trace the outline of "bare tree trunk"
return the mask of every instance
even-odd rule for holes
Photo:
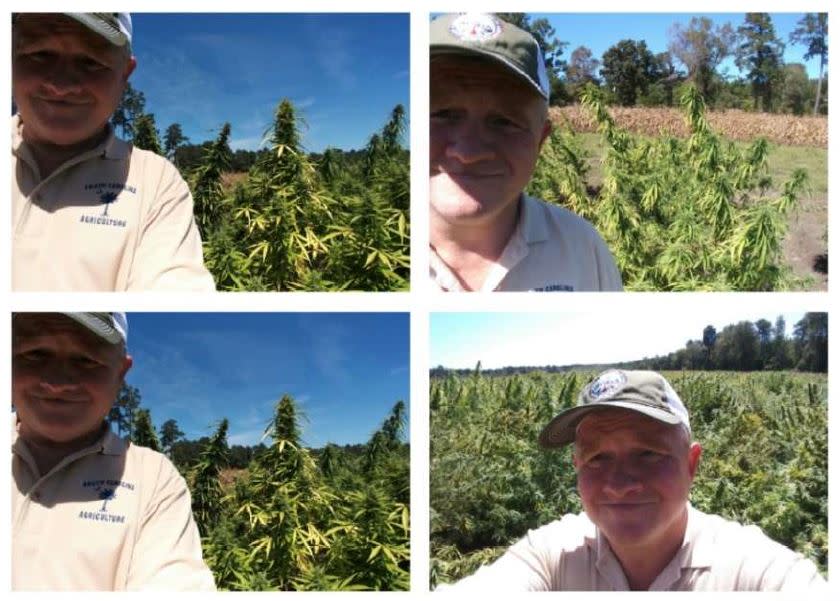
[[[822,83],[825,61],[825,56],[821,54],[820,71],[817,86],[817,92],[813,112],[814,115],[817,115],[821,98],[821,91]]]

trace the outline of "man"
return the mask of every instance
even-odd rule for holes
[[[116,438],[104,420],[133,361],[126,353],[127,324],[123,313],[76,313],[58,314],[14,313],[12,327],[12,400],[14,408],[12,442],[12,589],[17,590],[215,590],[212,575],[202,560],[199,534],[192,515],[190,495],[184,480],[164,455]]]
[[[687,500],[701,454],[700,444],[692,442],[688,411],[669,383],[656,372],[609,370],[590,383],[580,393],[578,406],[560,413],[544,429],[539,438],[541,446],[552,449],[574,443],[573,461],[585,514],[571,515],[528,533],[497,561],[458,583],[457,587],[490,588],[509,590],[693,590],[699,591],[824,589],[826,585],[812,562],[766,537],[756,526],[747,527],[694,509]]]
[[[116,139],[109,123],[137,61],[132,54],[132,22],[128,13],[14,14],[13,19],[13,96],[18,112],[12,119],[12,157],[13,289],[31,291],[77,291],[214,290],[213,279],[203,265],[201,240],[192,213],[192,195],[176,169],[166,159]]]
[[[430,24],[430,276],[434,286],[446,291],[582,291],[621,290],[621,277],[603,240],[587,222],[563,208],[536,199],[523,193],[534,171],[540,147],[550,134],[551,124],[548,115],[549,88],[543,57],[536,40],[528,33],[489,14],[457,14],[438,17]]]

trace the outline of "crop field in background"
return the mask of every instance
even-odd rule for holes
[[[790,146],[805,146],[826,149],[828,142],[828,121],[826,116],[797,116],[785,114],[758,113],[732,109],[724,111],[709,111],[706,116],[713,131],[731,140],[751,141],[758,137],[762,137],[775,144]],[[650,136],[668,135],[687,138],[690,132],[681,109],[666,107],[627,107],[613,106],[608,110],[618,126],[635,134]],[[551,107],[549,116],[557,126],[569,125],[576,133],[593,133],[597,131],[595,125],[579,104],[563,107]]]
[[[543,426],[561,410],[574,405],[580,388],[596,374],[592,372],[549,373],[537,370],[517,375],[483,375],[478,369],[474,374],[433,377],[430,383],[430,477],[431,585],[458,580],[499,556],[506,547],[530,530],[567,514],[581,512],[569,447],[560,451],[542,451],[536,441]],[[693,436],[704,447],[690,502],[702,511],[760,527],[770,537],[814,560],[825,575],[828,563],[827,375],[790,372],[719,372],[687,371],[664,373],[690,410]]]

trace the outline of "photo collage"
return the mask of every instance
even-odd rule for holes
[[[537,2],[545,12],[436,12],[432,3],[381,3],[203,7],[204,13],[149,1],[147,9],[112,13],[10,12],[11,198],[6,330],[12,419],[7,590],[15,592],[162,591],[315,592],[318,598],[352,590],[368,598],[388,590],[410,599],[450,594],[521,598],[527,591],[780,591],[784,599],[831,599],[829,540],[829,425],[829,3],[745,13],[719,2],[680,8],[658,2],[625,9],[600,1],[584,8]]]

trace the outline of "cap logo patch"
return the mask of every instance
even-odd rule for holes
[[[477,42],[482,43],[498,37],[502,31],[502,25],[500,21],[491,15],[479,13],[465,13],[456,18],[449,27],[449,30],[452,35],[460,40],[468,42]]]
[[[611,396],[622,386],[627,382],[627,376],[622,372],[617,370],[613,370],[605,373],[592,383],[589,388],[589,396],[592,402]]]

